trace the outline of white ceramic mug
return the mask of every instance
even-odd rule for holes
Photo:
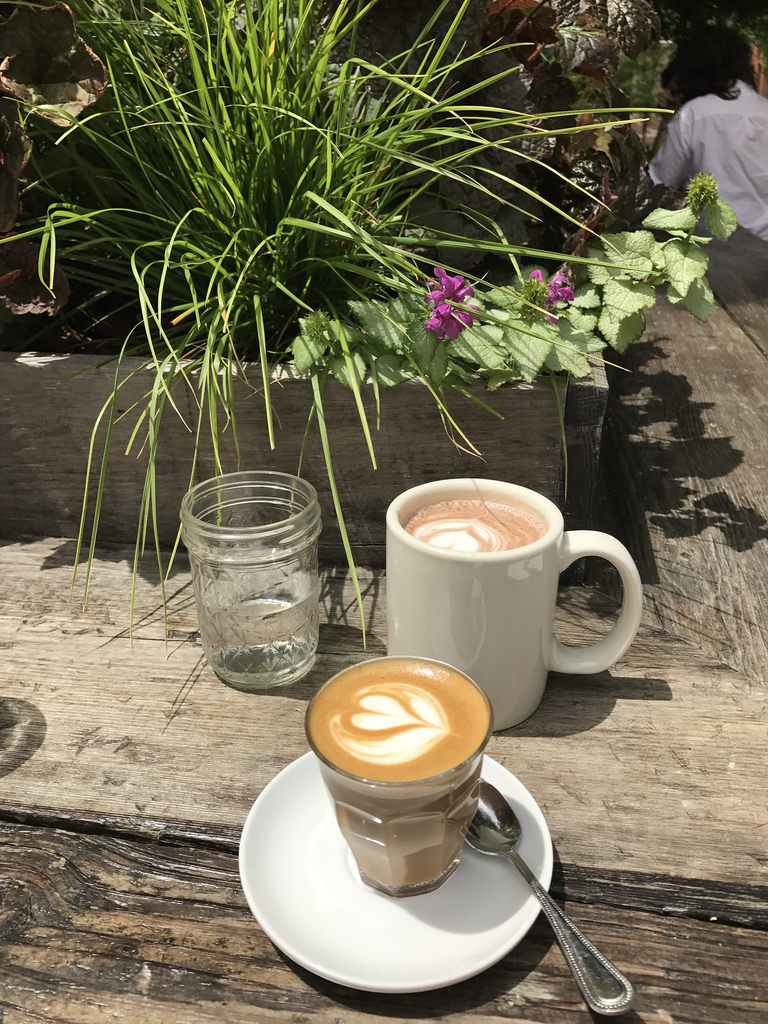
[[[431,482],[411,488],[394,499],[387,510],[387,570],[388,654],[423,656],[451,664],[481,684],[491,702],[497,731],[516,725],[534,712],[543,697],[548,670],[585,675],[604,671],[621,657],[636,635],[642,611],[642,589],[639,574],[631,555],[619,541],[605,533],[587,530],[565,531],[562,515],[556,505],[535,491],[507,482],[471,478]],[[415,538],[404,527],[418,510],[444,500],[477,500],[530,508],[541,514],[547,527],[542,537],[519,548],[483,553],[445,550]],[[623,583],[623,602],[618,619],[608,634],[591,646],[573,647],[561,643],[552,633],[559,576],[576,559],[587,556],[604,557],[616,567]]]

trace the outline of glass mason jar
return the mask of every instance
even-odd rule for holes
[[[206,657],[219,679],[241,690],[266,689],[292,682],[307,672],[315,660],[319,627],[318,539],[321,528],[321,514],[314,486],[299,477],[275,471],[243,471],[211,478],[189,489],[181,504],[182,537],[189,554],[201,639]]]

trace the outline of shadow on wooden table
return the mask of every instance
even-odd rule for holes
[[[711,526],[720,531],[722,542],[738,551],[746,550],[768,536],[768,525],[764,517],[751,506],[733,500],[724,489],[702,495],[697,481],[725,478],[744,461],[744,452],[734,447],[731,437],[713,435],[712,411],[716,404],[692,400],[693,388],[685,375],[665,370],[665,345],[675,343],[672,337],[658,332],[654,339],[634,345],[623,357],[624,372],[614,371],[603,439],[599,527],[617,535],[631,551],[645,583],[659,582],[654,545],[649,534],[649,525],[668,538],[695,537]]]
[[[47,721],[37,706],[24,699],[5,697],[0,699],[0,778],[10,774],[31,758],[42,745],[47,731]]]
[[[538,708],[528,719],[500,735],[512,737],[563,737],[586,732],[608,719],[619,701],[670,701],[674,698],[667,680],[654,677],[647,678],[629,677],[604,672],[591,676],[573,676],[550,673],[544,697]]]

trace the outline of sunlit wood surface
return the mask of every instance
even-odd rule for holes
[[[115,547],[98,558],[87,609],[70,596],[71,542],[41,539],[6,543],[1,549],[0,804],[0,1003],[5,1021],[336,1022],[427,1019],[564,1022],[590,1020],[544,919],[495,968],[450,989],[417,995],[383,996],[349,990],[300,970],[275,949],[249,913],[239,882],[236,854],[241,824],[259,791],[280,769],[307,750],[302,719],[308,697],[324,678],[362,653],[360,625],[346,573],[325,573],[321,653],[311,674],[293,687],[263,695],[245,695],[221,684],[202,660],[187,570],[181,566],[169,582],[169,640],[165,642],[158,582],[139,578],[133,637],[124,628],[132,552]],[[766,692],[688,643],[659,630],[652,612],[627,657],[610,671],[591,678],[553,677],[540,710],[522,726],[494,737],[488,752],[522,780],[545,811],[556,849],[553,894],[638,986],[637,1020],[657,1022],[708,1020],[745,1024],[767,1013],[765,970],[768,920],[765,785]],[[616,610],[613,601],[585,588],[564,591],[558,629],[566,641],[583,642],[602,633]],[[384,574],[363,576],[371,656],[385,651]]]
[[[523,941],[494,967],[456,986],[416,995],[381,996],[343,988],[299,968],[273,946],[247,908],[237,871],[237,846],[246,813],[266,783],[304,751],[303,710],[315,687],[338,668],[363,656],[361,628],[346,572],[325,571],[320,654],[312,673],[292,688],[247,696],[220,684],[202,659],[187,567],[180,561],[168,582],[167,640],[159,584],[146,567],[138,579],[132,636],[126,631],[133,547],[100,548],[85,610],[71,584],[73,541],[17,528],[0,545],[0,1020],[5,1024],[208,1024],[372,1024],[429,1020],[568,1024],[592,1021],[541,915]],[[547,817],[556,852],[552,894],[637,986],[637,1007],[624,1019],[652,1024],[761,1024],[768,1019],[768,658],[768,436],[764,248],[742,237],[713,260],[712,282],[724,308],[703,326],[664,301],[648,317],[648,332],[612,379],[594,524],[623,538],[640,566],[647,601],[641,633],[620,664],[595,677],[551,676],[541,709],[523,725],[494,737],[488,751],[526,784]],[[565,641],[581,643],[604,632],[616,611],[611,573],[595,569],[589,586],[564,588],[557,628]],[[363,574],[369,657],[386,652],[384,574],[374,570]]]

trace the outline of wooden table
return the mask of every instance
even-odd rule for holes
[[[567,1023],[591,1020],[542,915],[519,946],[486,972],[445,990],[409,995],[379,995],[343,988],[296,967],[272,945],[249,912],[240,886],[236,856],[240,830],[249,808],[268,780],[307,749],[303,729],[304,706],[318,684],[341,666],[362,658],[361,633],[346,574],[329,570],[324,577],[321,647],[315,668],[302,682],[271,694],[245,695],[218,682],[202,658],[188,572],[181,566],[169,583],[169,641],[164,641],[159,586],[140,578],[133,638],[124,631],[133,549],[101,549],[86,610],[70,597],[72,542],[34,538],[0,546],[0,1020],[5,1024],[36,1022],[175,1024],[297,1022],[324,1024],[426,1020]],[[519,777],[540,803],[556,848],[552,895],[637,985],[637,1007],[626,1021],[749,1024],[768,1020],[768,824],[765,777],[767,702],[765,689],[662,630],[649,613],[634,646],[615,669],[590,678],[552,676],[543,705],[525,724],[493,738],[488,752]],[[563,595],[559,629],[566,642],[599,635],[616,606],[596,592],[573,588]],[[369,627],[368,656],[385,652],[385,577],[371,572],[363,578]]]

